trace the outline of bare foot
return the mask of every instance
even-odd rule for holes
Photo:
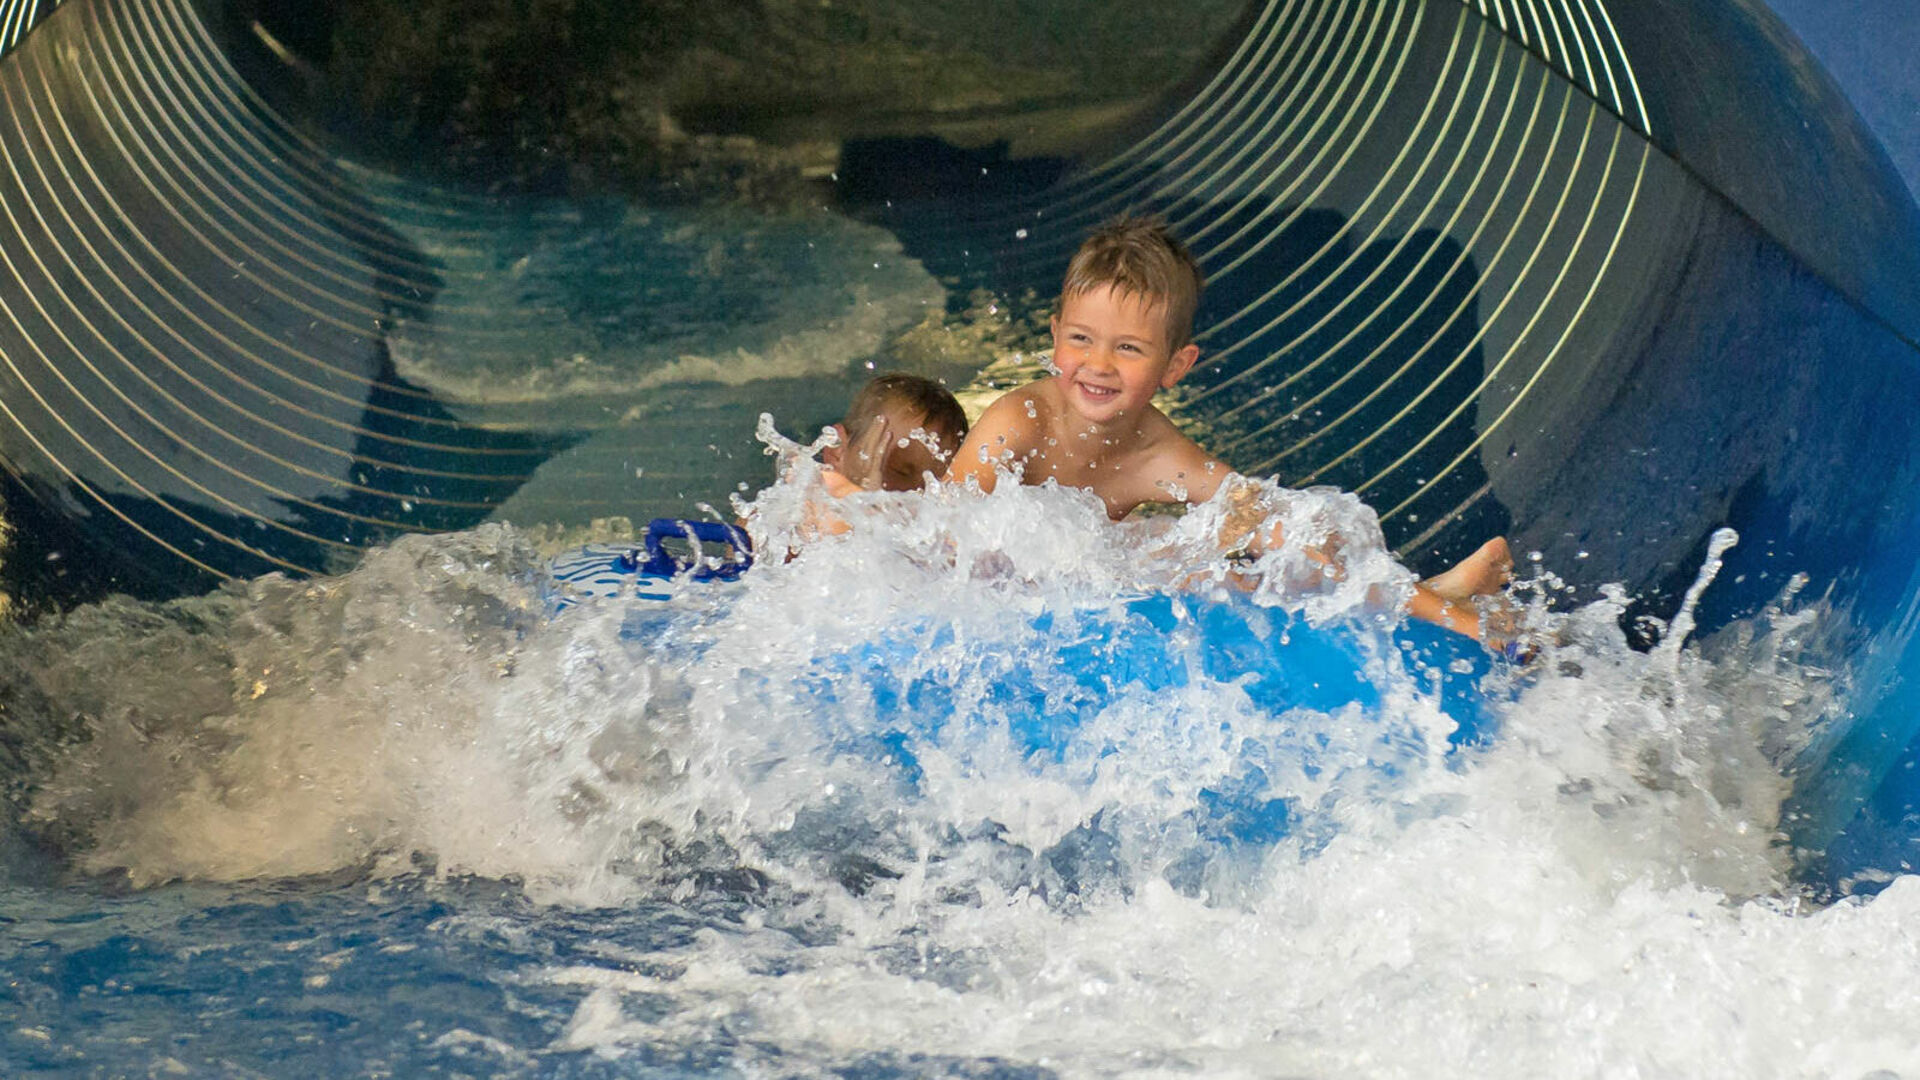
[[[1504,537],[1495,537],[1453,567],[1423,582],[1426,587],[1447,600],[1461,602],[1475,597],[1498,593],[1511,582],[1513,565],[1509,549]]]

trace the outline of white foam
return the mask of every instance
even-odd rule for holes
[[[1920,1068],[1911,1021],[1920,999],[1920,884],[1901,878],[1875,900],[1801,910],[1776,835],[1784,784],[1773,765],[1830,706],[1824,673],[1774,646],[1800,616],[1770,616],[1738,627],[1736,646],[1637,654],[1621,640],[1613,601],[1545,620],[1543,670],[1520,686],[1490,746],[1446,756],[1448,722],[1418,677],[1379,660],[1380,708],[1262,712],[1241,683],[1193,677],[1155,692],[1118,685],[1058,754],[1035,754],[1006,728],[1006,688],[1028,678],[1048,694],[1070,693],[1075,636],[1102,633],[1124,601],[1175,580],[1227,579],[1217,540],[1230,507],[1210,507],[1181,521],[1112,527],[1085,493],[1004,484],[990,497],[947,486],[920,497],[862,494],[840,508],[854,526],[844,538],[802,541],[807,469],[752,503],[763,564],[737,586],[692,591],[676,613],[589,610],[543,620],[530,545],[508,528],[398,542],[346,577],[304,584],[264,578],[197,615],[226,664],[179,673],[205,697],[155,689],[111,661],[155,640],[155,612],[130,606],[48,685],[87,685],[94,733],[41,782],[34,814],[91,868],[125,867],[138,881],[414,868],[516,878],[543,900],[591,905],[690,894],[687,842],[696,838],[772,883],[738,931],[708,930],[634,974],[628,957],[578,960],[546,977],[586,993],[551,1053],[739,1045],[738,1067],[794,1073],[901,1055],[990,1056],[1077,1076],[1857,1075]],[[1301,582],[1299,552],[1267,556],[1290,587],[1260,594],[1325,624],[1371,619],[1408,577],[1388,563],[1370,516],[1341,496],[1261,493],[1300,545],[1338,535],[1351,572],[1337,581]],[[1251,752],[1269,754],[1261,792],[1293,800],[1295,838],[1250,849],[1203,835],[1202,793],[1242,776]],[[911,677],[940,684],[950,701],[903,735],[920,775],[862,737],[898,718],[882,700]],[[1190,663],[1179,626],[1164,642],[1169,665]]]

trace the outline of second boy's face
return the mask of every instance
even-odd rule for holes
[[[1106,286],[1062,299],[1060,312],[1053,318],[1054,360],[1063,393],[1070,407],[1084,419],[1099,425],[1140,415],[1158,391],[1172,387],[1197,360],[1198,348],[1190,343],[1178,350],[1171,349],[1164,301],[1152,300]]]
[[[924,487],[924,475],[930,473],[937,477],[945,475],[946,465],[958,443],[948,433],[927,428],[927,416],[909,413],[897,405],[885,409],[890,446],[886,448],[880,478],[882,490],[893,492],[918,491]],[[912,436],[915,431],[923,432],[919,437]]]

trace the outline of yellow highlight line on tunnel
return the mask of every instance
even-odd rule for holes
[[[1649,136],[1653,134],[1652,126],[1633,71],[1631,59],[1619,37],[1604,0],[1592,0],[1600,13],[1619,56],[1632,93],[1640,119],[1639,127],[1642,133]]]
[[[1560,334],[1543,360],[1513,399],[1449,464],[1442,474],[1456,468],[1477,450],[1493,432],[1497,430],[1536,386],[1541,377],[1559,355],[1573,331],[1579,324],[1618,252],[1620,242],[1637,204],[1650,154],[1649,145],[1642,143],[1640,156],[1629,200],[1597,272],[1592,275],[1587,288],[1573,316],[1565,321]],[[1401,512],[1439,481],[1436,477],[1383,516],[1383,520]],[[1618,149],[1620,132],[1616,129],[1614,149]],[[1610,173],[1614,156],[1610,152],[1608,165]]]
[[[1418,231],[1427,227],[1443,199],[1452,198],[1453,210],[1445,221],[1432,228],[1433,238],[1415,265],[1424,267],[1433,259],[1475,199],[1503,140],[1518,101],[1525,63],[1515,63],[1500,118],[1485,150],[1476,154],[1476,145],[1508,47],[1498,46],[1490,64],[1488,91],[1481,94],[1469,129],[1441,179],[1414,220],[1403,229],[1401,239],[1368,277],[1339,303],[1341,308],[1352,302],[1390,267]],[[1274,420],[1226,445],[1224,452],[1259,437],[1298,416],[1310,413],[1320,402],[1371,367],[1374,360],[1430,310],[1445,286],[1473,254],[1478,239],[1495,216],[1491,212],[1483,214],[1451,263],[1419,305],[1362,359],[1349,365],[1333,381]],[[1343,353],[1347,346],[1395,304],[1422,276],[1409,272],[1395,285],[1389,295],[1318,356],[1273,388],[1282,388]],[[1424,352],[1425,345],[1389,377],[1377,384],[1357,405],[1262,464],[1262,472],[1328,434],[1395,383]],[[1509,154],[1507,170],[1493,200],[1496,207],[1519,167],[1520,154]],[[1452,183],[1468,160],[1477,160],[1477,168],[1465,191],[1455,194]],[[1231,417],[1268,399],[1273,389],[1224,411],[1215,421]],[[1268,354],[1270,359],[1286,355],[1313,332],[1312,328]],[[1537,120],[1546,85],[1541,79],[1533,109],[1521,146]],[[1443,324],[1449,326],[1470,300],[1463,300]],[[1480,35],[1492,34],[1491,25],[1482,22]],[[1442,140],[1435,138],[1429,156],[1436,152]],[[1482,41],[1476,36],[1476,54]]]
[[[1551,230],[1552,218],[1525,262],[1493,313],[1484,317],[1473,335],[1426,389],[1405,404],[1399,412],[1341,453],[1308,474],[1301,482],[1311,482],[1342,463],[1381,437],[1416,407],[1470,355],[1490,330],[1495,319],[1517,294],[1527,278],[1526,268],[1538,254]],[[1508,231],[1500,246],[1481,271],[1482,280],[1504,257],[1509,245],[1518,237],[1545,182],[1548,170],[1544,167],[1536,171],[1520,209],[1512,216]],[[1542,161],[1551,162],[1566,128],[1566,121],[1574,95],[1573,86],[1564,83],[1560,106],[1547,149],[1542,156]],[[1482,298],[1477,287],[1469,296],[1473,298]]]
[[[1389,189],[1399,188],[1399,198],[1377,217],[1367,236],[1350,244],[1351,250],[1339,265],[1321,275],[1315,286],[1265,325],[1220,354],[1220,360],[1238,351],[1239,346],[1273,329],[1318,298],[1389,229],[1430,168],[1455,121],[1481,59],[1482,47],[1488,34],[1482,23],[1464,72],[1457,80],[1448,77],[1460,48],[1468,17],[1462,10],[1442,65],[1411,132],[1416,136],[1425,129],[1446,85],[1455,84],[1454,96],[1438,136],[1428,141],[1413,136],[1401,140],[1393,161],[1377,175],[1374,186],[1321,250],[1289,276],[1289,282],[1335,249],[1370,212],[1374,203]],[[1311,326],[1269,357],[1284,354],[1344,311],[1350,300],[1379,276],[1412,239],[1418,222],[1424,222],[1435,196],[1430,196],[1427,205],[1416,217],[1416,225],[1404,228],[1389,257]],[[1409,154],[1425,141],[1426,151],[1411,178],[1401,184],[1397,177]],[[1321,361],[1317,360],[1264,391],[1271,394],[1303,376]],[[1243,372],[1210,388],[1194,400],[1201,400],[1248,374]],[[1232,417],[1251,402],[1227,410],[1220,418]],[[1473,126],[1484,111],[1485,95]]]
[[[1357,487],[1356,491],[1368,490],[1416,455],[1483,393],[1512,361],[1556,297],[1584,244],[1600,205],[1598,193],[1589,203],[1586,214],[1573,245],[1569,248],[1547,290],[1505,353],[1482,377],[1476,389],[1451,411],[1424,436],[1373,477]],[[1581,140],[1579,156],[1554,211],[1552,221],[1557,222],[1573,190],[1573,183],[1580,175],[1579,160],[1584,158],[1598,110],[1597,104],[1589,109],[1586,137]],[[1382,515],[1383,522],[1403,511],[1418,496],[1428,490],[1456,466],[1463,456],[1429,479],[1416,492]],[[1604,192],[1619,146],[1621,129],[1616,127],[1598,190]],[[1526,267],[1529,273],[1553,230],[1550,222]],[[1550,351],[1533,372],[1529,385],[1551,364],[1554,354]],[[1484,430],[1473,445],[1477,446],[1486,434]]]
[[[1490,201],[1446,271],[1438,277],[1435,288],[1412,314],[1322,393],[1254,434],[1261,434],[1313,408],[1327,394],[1368,369],[1379,356],[1430,311],[1443,288],[1477,252],[1480,239],[1495,220],[1523,160],[1545,102],[1549,79],[1536,78],[1533,102],[1515,152],[1504,155],[1508,165]],[[1256,471],[1265,472],[1336,430],[1387,392],[1432,349],[1480,297],[1478,288],[1467,288],[1454,307],[1421,345],[1407,353],[1406,360],[1347,410],[1260,464]],[[1500,124],[1467,193],[1459,199],[1453,214],[1441,229],[1441,236],[1448,236],[1474,197],[1500,146],[1523,82],[1526,63],[1518,62]],[[1496,267],[1524,221],[1524,208],[1508,220],[1508,227],[1486,268]],[[1382,306],[1387,308],[1413,279],[1411,275]],[[1542,174],[1536,171],[1535,189]]]
[[[1314,189],[1299,199],[1285,216],[1265,229],[1259,241],[1227,264],[1213,270],[1216,280],[1224,278],[1264,249],[1309,210],[1338,176],[1360,144],[1360,135],[1368,131],[1377,119],[1389,96],[1388,90],[1397,83],[1414,42],[1409,34],[1404,40],[1386,89],[1373,95],[1373,108],[1339,157]],[[1270,209],[1218,244],[1223,245],[1233,242],[1256,224],[1265,224],[1275,208],[1292,199],[1298,189],[1336,146],[1334,138],[1344,135],[1362,101],[1362,95],[1355,95],[1340,124],[1308,165],[1298,171],[1296,178],[1268,204]],[[1270,300],[1302,273],[1306,267],[1324,257],[1339,240],[1337,236],[1330,239],[1296,271],[1237,312],[1211,324],[1201,336],[1211,337]],[[1385,56],[1376,57],[1366,85],[1370,91]],[[1238,343],[1219,353],[1216,361],[1237,351]],[[1261,187],[1272,182],[1272,173]],[[1424,9],[1422,5],[1416,8],[1416,16]]]
[[[1555,0],[1565,17],[1568,30],[1568,37],[1572,40],[1580,62],[1580,74],[1576,77],[1582,84],[1594,88],[1597,97],[1598,78],[1587,50],[1586,43],[1580,33],[1580,29],[1568,0]],[[1571,68],[1573,54],[1569,52],[1567,64]],[[1619,112],[1617,97],[1616,93],[1616,112]],[[1556,20],[1556,32],[1558,32],[1558,20]]]
[[[121,306],[99,291],[88,268],[96,268],[120,288],[126,299],[160,324],[135,291],[128,287],[97,249],[68,210],[75,202],[84,207],[104,236],[112,236],[90,202],[67,173],[74,199],[49,199],[66,224],[68,230],[85,251],[87,259],[76,258],[58,238],[59,232],[46,218],[36,200],[23,200],[51,244],[100,308],[164,365],[216,400],[225,401],[183,369],[121,314]],[[162,387],[119,349],[110,336],[100,330],[78,305],[69,301],[71,317],[85,325],[99,341],[102,348],[120,360],[137,379],[147,384],[156,394],[209,429],[257,455],[289,470],[333,485],[406,502],[488,509],[492,504],[443,500],[423,495],[404,495],[358,485],[300,466],[261,447],[246,442],[201,415]],[[92,365],[90,351],[68,342],[75,356],[112,391],[143,418],[219,468],[248,483],[263,487],[277,497],[305,505],[315,510],[400,529],[411,528],[403,523],[346,513],[311,502],[238,471],[161,422]],[[369,460],[306,438],[303,443],[332,451],[352,464],[372,464]],[[40,257],[39,245],[28,245],[28,252],[49,282],[59,280]],[[14,156],[0,147],[15,181],[25,187]],[[37,158],[29,158],[45,189],[51,190],[51,183]],[[27,109],[45,136],[45,121],[38,108],[30,103]],[[29,235],[10,208],[5,208],[17,236]],[[42,313],[63,340],[67,339],[61,322],[42,309]],[[257,422],[267,423],[242,410],[235,410]],[[37,290],[28,289],[37,306]],[[19,109],[11,110],[18,124]]]
[[[1537,47],[1543,56],[1550,64],[1555,62],[1551,46],[1547,42],[1544,27],[1540,19],[1538,10],[1533,0],[1516,0],[1516,6],[1524,4],[1525,13],[1531,18],[1534,29],[1534,35],[1538,42]]]
[[[178,265],[137,224],[137,216],[119,205],[110,187],[99,177],[61,113],[54,117],[82,169],[113,208],[113,216],[127,234],[135,238],[150,258],[209,308],[291,358],[357,385],[360,392],[350,396],[302,377],[267,360],[210,323],[181,301],[174,291],[148,273],[147,262],[120,248],[124,257],[182,316],[238,356],[321,398],[334,400],[355,410],[365,409],[432,426],[463,428],[458,422],[369,406],[363,394],[376,383],[364,375],[338,367],[298,349],[254,325],[216,299]],[[388,444],[485,457],[525,454],[521,451],[452,446],[380,434],[308,409],[228,372],[235,381],[271,398],[280,406],[319,422]],[[42,87],[50,100],[53,93],[42,72]],[[148,184],[149,193],[162,200],[165,195]],[[38,119],[37,107],[28,96],[28,107]],[[163,326],[170,326],[169,321],[155,317]],[[71,177],[62,161],[60,171]]]
[[[1380,63],[1393,42],[1390,37],[1376,45],[1373,36],[1380,26],[1377,13],[1374,24],[1368,26],[1366,38],[1356,44],[1352,36],[1353,23],[1334,58],[1319,68],[1325,73],[1304,106],[1296,105],[1292,95],[1271,111],[1266,124],[1240,147],[1221,167],[1231,171],[1223,191],[1231,192],[1244,177],[1259,176],[1259,180],[1240,197],[1240,201],[1223,213],[1218,207],[1223,198],[1213,200],[1172,224],[1196,250],[1240,209],[1266,195],[1277,178],[1289,174],[1294,178],[1283,188],[1265,201],[1265,209],[1226,238],[1215,243],[1213,250],[1224,250],[1276,211],[1321,166],[1350,125],[1356,107],[1378,79]],[[1350,92],[1357,67],[1337,62],[1350,50],[1356,55],[1377,54],[1373,68],[1369,70],[1360,92]],[[1209,157],[1188,174],[1169,178],[1156,195],[1185,189],[1200,170],[1210,165]],[[1349,98],[1353,102],[1334,130],[1323,138],[1317,137],[1331,114],[1330,105]],[[1235,271],[1237,262],[1209,269],[1216,282]],[[1286,131],[1274,136],[1270,126],[1282,116],[1293,117]],[[1316,144],[1319,149],[1306,164],[1292,168],[1297,156]],[[1242,169],[1239,162],[1256,147],[1263,148],[1259,158]],[[1328,88],[1331,74],[1344,69],[1346,76],[1337,87]],[[1296,133],[1295,126],[1308,115],[1315,118],[1305,133]],[[1289,149],[1278,165],[1268,166],[1272,156],[1281,146]],[[1197,256],[1204,265],[1211,261],[1211,251],[1203,251]],[[1365,125],[1348,140],[1350,144],[1364,134]],[[1323,95],[1330,108],[1318,107]],[[1204,217],[1205,223],[1196,227],[1192,223]],[[1384,89],[1375,100],[1385,100]],[[1403,8],[1395,10],[1396,21]],[[1386,28],[1389,35],[1397,25]]]

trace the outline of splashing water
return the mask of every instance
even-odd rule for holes
[[[542,1006],[510,1037],[440,1016],[420,1040],[472,1071],[542,1076],[573,1060],[682,1075],[1838,1075],[1920,1067],[1910,1019],[1920,1002],[1920,884],[1901,878],[1874,899],[1817,909],[1797,897],[1778,824],[1784,762],[1836,704],[1828,675],[1793,652],[1810,615],[1780,607],[1689,647],[1690,616],[1714,560],[1654,654],[1632,651],[1618,628],[1625,595],[1553,611],[1542,579],[1525,622],[1541,653],[1527,671],[1475,675],[1494,729],[1464,743],[1430,670],[1386,636],[1411,577],[1387,555],[1370,511],[1349,496],[1242,485],[1180,519],[1108,526],[1097,498],[1051,487],[853,496],[845,536],[816,537],[804,448],[782,445],[790,477],[747,503],[763,563],[736,584],[684,588],[675,603],[584,606],[547,618],[536,551],[509,527],[397,542],[343,577],[299,583],[273,577],[167,607],[114,601],[0,640],[20,825],[73,867],[146,885],[315,875],[307,896],[365,895],[388,929],[333,953],[325,979],[385,949],[484,940],[468,974]],[[1258,676],[1219,671],[1208,650],[1223,625],[1277,652],[1324,633],[1349,642],[1371,692],[1346,701],[1275,702]],[[1288,543],[1249,565],[1220,555],[1240,537],[1278,524]],[[508,882],[533,905],[463,900],[474,879]],[[1336,546],[1342,574],[1309,556]]]

